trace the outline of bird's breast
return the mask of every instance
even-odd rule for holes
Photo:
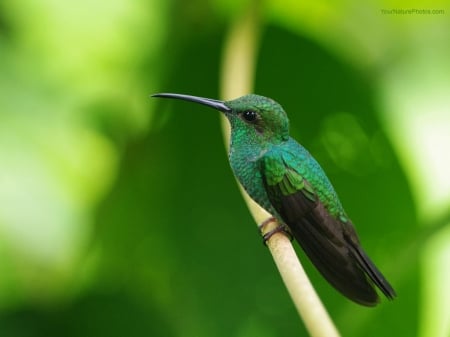
[[[261,206],[271,213],[274,213],[266,191],[264,185],[259,159],[264,154],[260,150],[257,154],[249,155],[243,155],[241,153],[234,151],[230,151],[229,158],[231,167],[235,176],[252,199],[258,203]]]

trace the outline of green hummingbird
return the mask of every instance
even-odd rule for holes
[[[375,287],[376,285],[388,299],[392,299],[397,295],[392,287],[361,247],[355,228],[346,213],[333,187],[320,165],[305,148],[289,136],[289,121],[286,113],[280,104],[269,98],[253,94],[246,95],[233,100],[224,101],[194,96],[170,93],[159,93],[151,96],[177,99],[199,103],[223,112],[231,126],[231,134],[229,152],[229,159],[233,172],[248,194],[284,226],[290,232],[325,279],[340,292],[353,301],[362,305],[375,306],[379,300]]]

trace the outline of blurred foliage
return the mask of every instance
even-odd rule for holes
[[[93,2],[21,1],[3,0],[0,5],[0,336],[39,336],[298,336],[306,333],[238,192],[223,147],[218,113],[180,102],[149,100],[148,94],[165,91],[217,98],[222,47],[230,22],[247,3],[220,1],[105,0]],[[448,217],[443,216],[449,201],[448,146],[450,72],[448,67],[449,3],[442,1],[434,5],[374,2],[362,5],[355,1],[319,2],[285,1],[266,1],[265,22],[257,68],[255,92],[271,97],[282,103],[290,117],[292,135],[310,150],[324,167],[356,225],[365,248],[394,285],[400,297],[371,310],[349,302],[325,283],[299,249],[301,260],[343,336],[447,336],[450,325],[448,279],[449,255]],[[412,7],[446,9],[445,15],[381,15],[381,9]]]

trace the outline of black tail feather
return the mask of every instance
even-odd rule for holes
[[[385,278],[361,247],[351,244],[352,250],[354,255],[360,266],[370,279],[383,293],[387,298],[391,300],[396,297],[396,292],[390,284]]]

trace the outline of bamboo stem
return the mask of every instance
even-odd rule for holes
[[[252,92],[259,38],[260,18],[259,11],[261,7],[260,1],[254,1],[246,13],[232,24],[224,46],[221,74],[221,98],[227,100]],[[311,336],[316,337],[334,337],[339,335],[337,330],[311,284],[295,252],[289,239],[281,233],[276,233],[268,240],[267,245],[272,255],[276,265],[298,312]],[[272,216],[251,199],[239,184],[244,199],[248,206],[251,213],[257,224],[261,224],[265,220]],[[228,122],[222,117],[223,132],[226,146],[228,146],[230,132]],[[262,230],[262,234],[266,233],[279,225],[275,222],[269,222]]]

